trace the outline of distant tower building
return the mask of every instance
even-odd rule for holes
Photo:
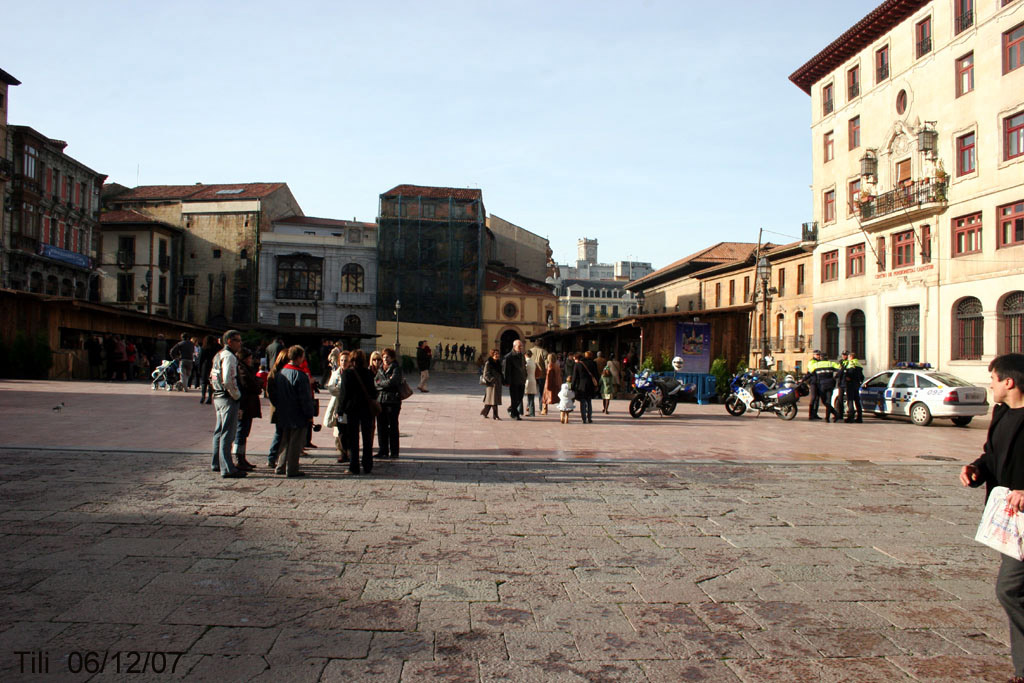
[[[597,256],[598,240],[594,239],[582,238],[578,240],[578,262],[583,262],[592,265],[597,264]]]

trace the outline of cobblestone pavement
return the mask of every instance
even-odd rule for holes
[[[11,428],[8,405],[25,413],[41,399],[3,382],[0,403],[5,415],[0,448],[8,464],[0,475],[0,583],[0,680],[90,680],[85,668],[106,667],[94,680],[443,681],[1003,681],[1011,674],[1005,618],[992,593],[998,556],[972,541],[984,494],[956,483],[958,463],[910,459],[874,462],[841,454],[822,462],[758,462],[707,427],[707,443],[686,443],[686,449],[722,448],[736,463],[651,458],[639,440],[616,445],[644,462],[561,462],[538,455],[500,458],[488,449],[495,431],[476,437],[485,459],[449,455],[410,436],[410,453],[396,462],[378,462],[371,477],[345,476],[326,449],[305,460],[306,479],[284,479],[260,470],[244,480],[221,480],[209,471],[206,453],[173,452],[174,444],[205,430],[178,416],[176,431],[160,434],[165,452],[112,446],[111,427],[156,423],[148,393],[70,445],[62,416],[110,405],[119,390],[95,391],[88,403],[75,398],[83,385],[65,385],[66,408],[47,417],[54,425],[49,435]],[[878,424],[893,433],[980,441],[984,431]],[[720,423],[718,431],[826,427],[765,418]],[[33,660],[16,652],[44,652],[48,677],[20,673]],[[653,438],[695,417],[650,422]],[[134,653],[184,653],[137,659],[149,674],[127,674]],[[174,674],[153,675],[152,666],[174,662]],[[491,431],[540,423],[486,424]],[[471,400],[453,393],[433,405]],[[182,407],[193,397],[160,395]],[[553,423],[552,431],[589,429]],[[401,430],[421,433],[413,418]]]

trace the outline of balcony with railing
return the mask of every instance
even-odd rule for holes
[[[932,41],[931,37],[925,37],[916,43],[916,54],[917,58],[920,58],[932,51]]]
[[[769,337],[768,342],[770,351],[775,354],[782,353],[800,353],[809,351],[812,341],[811,335],[787,335],[780,337]],[[750,343],[750,350],[756,353],[763,349],[763,340],[759,335],[751,336]]]
[[[969,9],[956,17],[955,22],[955,34],[959,34],[972,26],[974,22],[974,14],[972,9]]]
[[[948,178],[929,178],[913,182],[876,196],[862,195],[859,211],[862,228],[867,230],[880,229],[930,216],[945,210],[947,203]]]
[[[889,69],[887,64],[883,64],[876,68],[876,82],[880,82],[888,78],[889,74]]]
[[[316,301],[322,299],[322,290],[300,289],[278,288],[275,292],[275,299],[299,300],[308,301]]]
[[[859,87],[859,83],[855,82],[848,84],[848,99],[856,98],[859,94],[860,89]]]

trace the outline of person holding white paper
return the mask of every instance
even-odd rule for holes
[[[991,389],[995,405],[991,422],[982,455],[972,463],[963,467],[960,474],[960,481],[965,486],[977,487],[984,483],[987,488],[986,498],[995,486],[1004,486],[1010,489],[1006,505],[1020,513],[1024,510],[1024,354],[1015,353],[998,356],[990,363]],[[1011,654],[1015,670],[1011,683],[1024,683],[1024,563],[1004,553],[996,584],[996,596],[1009,617]]]

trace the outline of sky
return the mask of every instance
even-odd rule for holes
[[[790,74],[873,9],[878,3],[794,0],[709,3],[688,0],[608,1],[426,1],[242,2],[82,2],[36,0],[5,5],[0,67],[23,82],[9,93],[9,121],[68,142],[66,153],[123,186],[286,181],[306,216],[374,221],[380,194],[401,183],[481,188],[487,211],[549,239],[557,262],[574,262],[579,237],[597,238],[600,262],[632,259],[662,266],[718,241],[756,241],[761,227],[767,240],[782,243],[799,239],[800,223],[812,220],[810,98],[788,80]]]

